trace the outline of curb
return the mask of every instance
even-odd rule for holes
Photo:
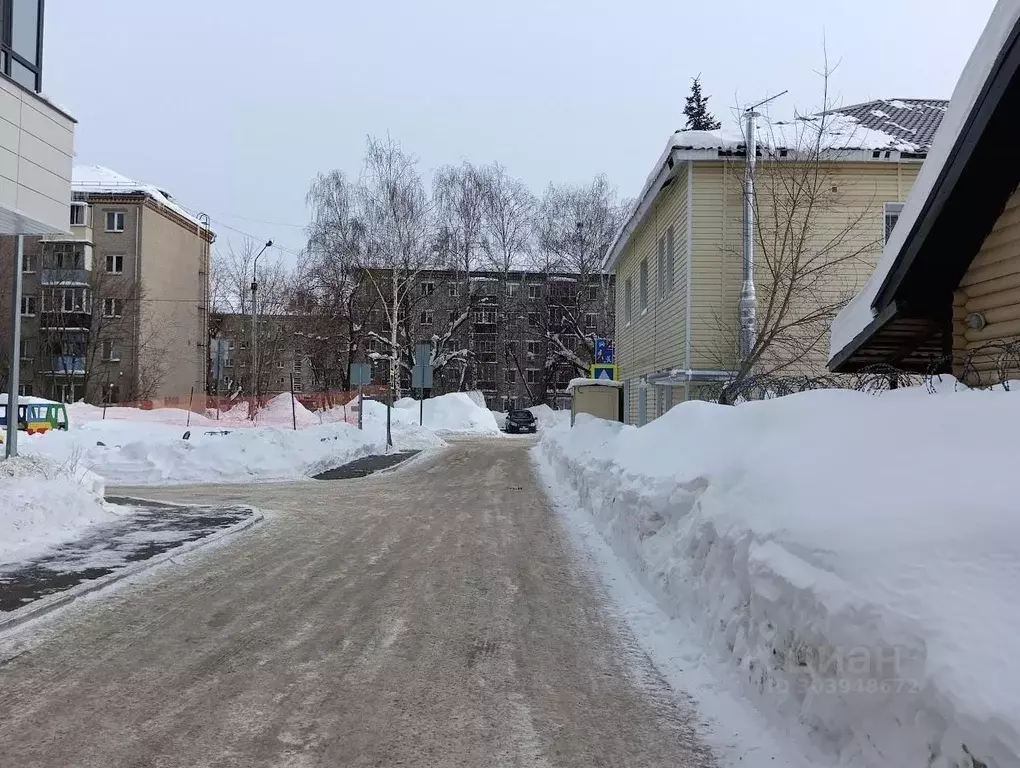
[[[3,634],[29,621],[50,613],[70,603],[83,596],[99,591],[112,584],[145,571],[174,557],[190,553],[207,545],[224,539],[247,529],[264,520],[264,513],[257,508],[249,507],[253,512],[252,516],[206,537],[192,541],[143,561],[136,562],[98,578],[83,582],[65,591],[48,596],[16,610],[0,619],[0,634]],[[145,500],[132,498],[137,501]]]

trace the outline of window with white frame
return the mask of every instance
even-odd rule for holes
[[[539,325],[538,314],[539,313],[531,312],[528,315],[528,325],[532,327],[536,327]]]
[[[459,292],[459,287],[457,283],[451,283],[448,287],[448,291],[449,297],[453,298],[458,296]]]
[[[293,392],[298,393],[302,392],[302,379],[298,376],[294,376],[293,381]]]
[[[526,383],[536,383],[538,380],[538,369],[530,368],[526,370]]]
[[[884,243],[888,241],[901,214],[904,206],[903,202],[886,202],[884,205]]]
[[[112,274],[122,274],[124,267],[124,255],[114,254],[106,254],[106,272]]]
[[[513,368],[507,368],[505,372],[506,383],[512,384],[516,383],[517,377],[517,371]]]
[[[674,284],[675,256],[674,233],[674,228],[671,226],[667,228],[666,237],[666,260],[665,283],[665,291],[667,294],[672,291]]]
[[[528,285],[528,299],[535,299],[539,298],[540,292],[540,285]]]
[[[540,345],[538,341],[527,341],[527,353],[529,357],[533,357],[539,354]]]
[[[104,340],[102,343],[102,351],[101,353],[103,361],[111,362],[120,361],[119,349],[115,341],[109,340]]]
[[[640,263],[639,268],[639,305],[641,310],[645,310],[648,305],[648,263],[647,259],[643,259]]]
[[[295,359],[293,363],[293,371],[296,373],[301,373],[302,371],[303,361],[300,359]]]
[[[103,316],[107,318],[118,318],[123,316],[123,311],[124,301],[120,298],[103,298]]]
[[[595,329],[597,324],[597,313],[593,312],[589,312],[585,314],[585,327],[588,329]]]
[[[21,360],[30,360],[34,358],[32,347],[32,340],[28,339],[21,339],[19,347],[19,356]]]
[[[624,301],[625,305],[624,310],[624,318],[626,322],[631,322],[633,314],[632,278],[628,277],[625,281],[624,294]]]
[[[421,326],[427,326],[432,325],[433,321],[433,310],[422,310],[420,313],[420,322],[419,320]]]
[[[106,211],[106,232],[124,232],[125,226],[125,213],[121,211]]]
[[[458,312],[454,310],[450,310],[448,314],[448,323],[452,325],[456,321],[459,316]]]
[[[87,204],[83,202],[72,202],[70,208],[70,226],[87,226]]]
[[[36,261],[35,254],[25,253],[23,255],[22,272],[31,274],[36,271],[35,267]]]
[[[589,301],[593,301],[597,299],[598,295],[598,285],[589,285],[587,288],[587,298]]]
[[[421,283],[421,296],[429,296],[433,294],[435,290],[435,283],[431,281],[426,281]]]

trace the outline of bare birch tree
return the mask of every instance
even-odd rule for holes
[[[861,144],[856,125],[834,110],[827,86],[832,72],[827,63],[823,73],[822,109],[814,115],[800,117],[789,123],[765,123],[754,182],[755,252],[757,307],[757,334],[745,358],[738,359],[731,380],[723,387],[721,401],[730,403],[750,377],[822,373],[831,323],[870,272],[881,249],[881,218],[873,216],[878,191],[840,172],[840,163]],[[735,309],[717,315],[720,344],[714,354],[721,368],[729,368],[738,348],[739,324]],[[744,190],[743,164],[732,169]],[[742,258],[740,247],[729,250],[732,259]]]

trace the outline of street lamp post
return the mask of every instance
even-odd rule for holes
[[[258,286],[257,279],[257,263],[259,258],[267,249],[273,245],[273,241],[270,238],[255,257],[253,264],[253,279],[251,285],[251,292],[252,296],[251,301],[252,322],[251,333],[251,359],[252,393],[253,397],[257,398],[258,381],[257,376],[258,372],[257,355],[257,290]],[[252,409],[252,414],[254,417],[255,406],[253,402]]]

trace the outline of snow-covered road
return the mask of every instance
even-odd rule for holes
[[[144,489],[147,497],[199,502],[251,502],[269,511],[265,524],[230,543],[158,572],[99,601],[51,619],[16,656],[0,661],[0,764],[86,768],[134,765],[314,766],[357,765],[454,766],[714,766],[697,732],[698,717],[684,701],[675,697],[604,602],[597,580],[583,558],[578,559],[536,480],[527,452],[532,441],[477,438],[457,442],[396,472],[353,481]]]

